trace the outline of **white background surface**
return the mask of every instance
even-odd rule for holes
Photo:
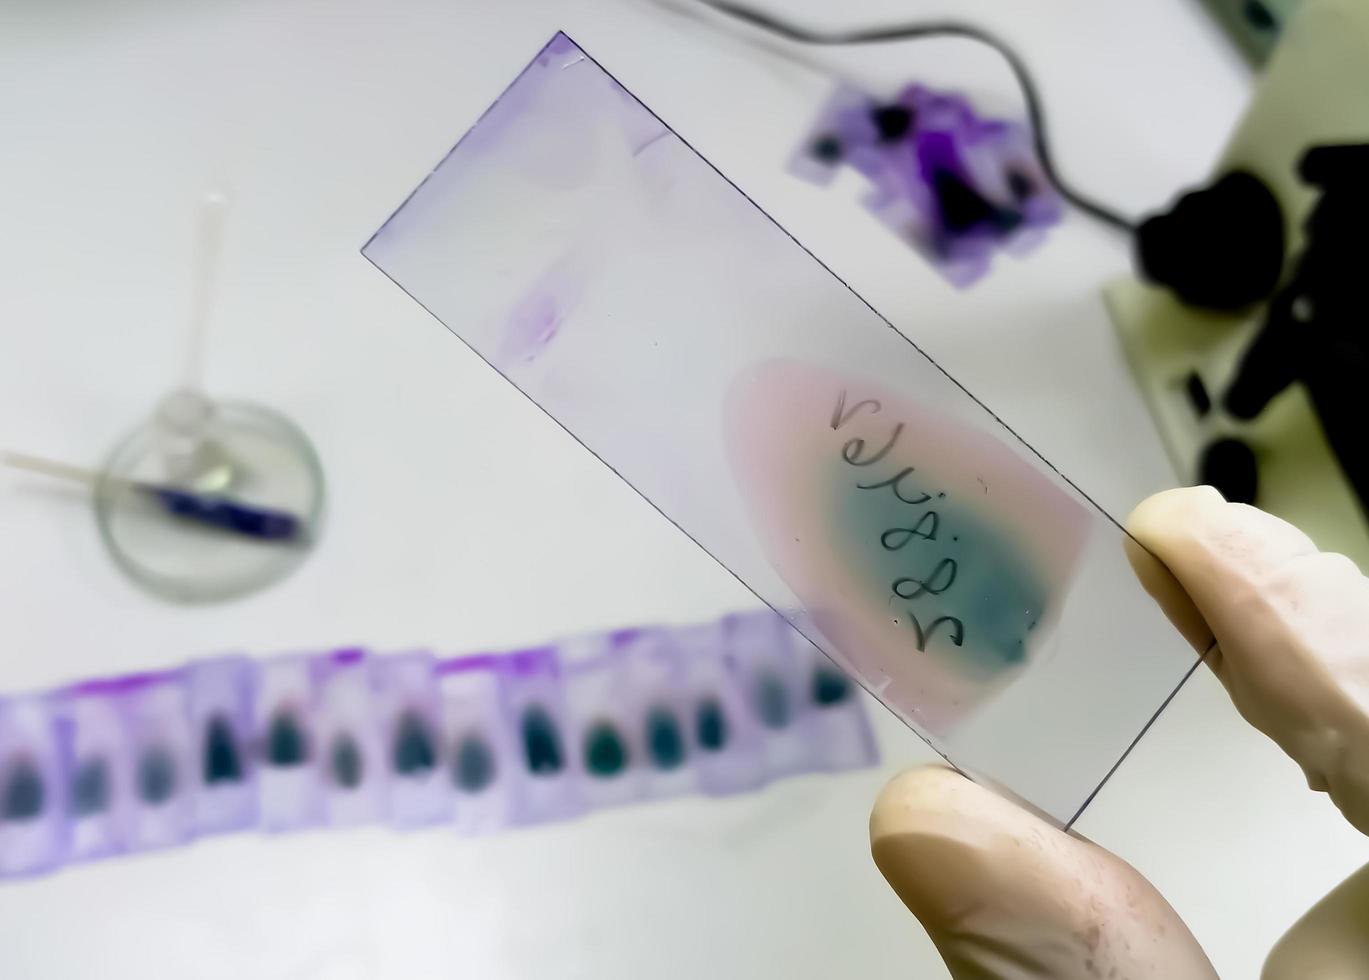
[[[168,607],[133,590],[104,557],[82,498],[30,479],[0,476],[0,689],[26,689],[87,675],[174,664],[196,653],[324,648],[350,642],[455,651],[536,641],[579,628],[705,618],[755,600],[359,257],[360,245],[556,28],[563,28],[925,349],[1116,515],[1173,480],[1097,298],[1101,282],[1127,268],[1123,242],[1074,216],[1028,261],[1005,260],[973,292],[955,293],[845,196],[787,178],[781,166],[827,89],[822,77],[640,0],[585,2],[226,0],[184,3],[1,0],[0,18],[0,445],[94,464],[175,378],[180,361],[194,207],[207,183],[226,178],[235,195],[207,374],[212,391],[280,407],[311,432],[331,478],[330,531],[318,554],[287,583],[247,601],[196,610]],[[882,779],[929,754],[913,735],[880,713],[883,770],[791,781],[750,797],[642,807],[480,841],[378,830],[219,840],[0,888],[0,975],[8,977],[942,977],[936,954],[867,859],[864,817]],[[1369,856],[1369,848],[1271,745],[1241,724],[1216,683],[1200,672],[1084,817],[1079,830],[1130,859],[1170,897],[1228,980],[1255,976],[1264,951],[1304,908]],[[1204,175],[1246,99],[1247,76],[1192,0],[1043,0],[1031,3],[808,0],[785,8],[829,24],[953,15],[993,28],[1017,45],[1039,76],[1061,166],[1079,186],[1137,213]],[[987,111],[1012,111],[1020,99],[995,56],[955,41],[823,54],[825,63],[876,89],[912,80],[967,88]]]

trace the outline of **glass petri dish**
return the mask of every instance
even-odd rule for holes
[[[177,392],[145,423],[133,431],[113,450],[94,488],[94,509],[101,537],[116,565],[136,584],[161,597],[186,604],[219,601],[251,593],[283,579],[301,564],[318,541],[324,512],[325,482],[319,458],[305,434],[292,421],[269,409],[241,402],[211,402],[191,393]],[[262,540],[176,517],[135,485],[139,482],[169,485],[207,495],[222,495],[239,503],[288,512],[298,519],[301,531],[289,541]]]

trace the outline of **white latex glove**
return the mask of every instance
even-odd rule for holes
[[[1369,832],[1369,583],[1344,556],[1320,553],[1307,537],[1287,523],[1248,506],[1227,503],[1207,487],[1171,491],[1149,498],[1132,514],[1127,528],[1145,549],[1128,542],[1128,554],[1141,582],[1198,652],[1217,644],[1207,659],[1243,716],[1277,742],[1304,770],[1313,789],[1327,791],[1353,825]],[[1154,887],[1118,857],[1076,836],[1067,835],[948,770],[931,768],[903,774],[889,784],[875,804],[870,823],[872,852],[879,869],[931,936],[957,980],[1030,977],[1057,980],[1207,979],[1216,975],[1196,940]],[[1347,911],[1346,901],[1369,891],[1352,880],[1309,916],[1297,926],[1272,957],[1265,976],[1315,978],[1369,976],[1369,952],[1363,939],[1346,938],[1344,923],[1369,921]],[[1297,942],[1300,928],[1306,936],[1329,930],[1341,940],[1333,964],[1318,972],[1298,972],[1302,947],[1325,950],[1335,942]]]

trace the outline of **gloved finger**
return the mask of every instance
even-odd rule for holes
[[[1209,660],[1241,714],[1302,766],[1312,788],[1327,791],[1353,825],[1369,834],[1369,582],[1345,556],[1320,552],[1308,537],[1292,525],[1252,507],[1227,503],[1207,487],[1162,492],[1140,504],[1127,523],[1132,534],[1164,565],[1191,604],[1189,608],[1163,585],[1153,590],[1170,616],[1188,624],[1181,627],[1192,640],[1197,630],[1186,617],[1196,610],[1215,638],[1220,655]]]
[[[1214,639],[1211,629],[1182,585],[1166,565],[1148,548],[1157,545],[1158,530],[1167,515],[1158,505],[1167,494],[1159,494],[1142,503],[1131,515],[1127,523],[1128,537],[1124,539],[1124,547],[1133,570],[1143,587],[1157,603],[1170,621],[1195,650],[1200,654],[1207,651]],[[1215,489],[1207,486],[1169,493],[1195,494],[1220,496]],[[1180,501],[1174,501],[1173,506],[1177,507]]]
[[[1369,920],[1369,865],[1366,865],[1333,890],[1291,927],[1269,953],[1260,980],[1328,980],[1369,976],[1369,944],[1366,940],[1364,923]]]
[[[1210,980],[1217,975],[1191,933],[1155,888],[1124,861],[1092,843],[1068,835],[952,771],[934,767],[909,771],[890,781],[877,800],[870,818],[871,847],[875,862],[897,894],[925,928],[957,980],[993,978],[1050,978],[1054,980],[1161,978],[1168,980]]]
[[[1213,638],[1215,628],[1208,615],[1223,607],[1234,575],[1249,581],[1295,557],[1316,553],[1316,545],[1296,527],[1250,506],[1227,503],[1215,489],[1206,486],[1175,489],[1156,494],[1139,504],[1127,520],[1127,529],[1134,540],[1128,541],[1128,553],[1140,580],[1183,634],[1201,653]]]

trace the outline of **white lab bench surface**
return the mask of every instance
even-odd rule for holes
[[[205,188],[226,181],[234,196],[206,370],[210,392],[276,406],[305,426],[324,458],[330,493],[327,534],[316,554],[284,584],[245,600],[208,607],[173,607],[137,591],[107,560],[82,496],[28,477],[0,476],[0,690],[27,690],[81,677],[175,664],[197,654],[321,649],[351,643],[452,652],[513,646],[588,628],[704,619],[757,601],[360,256],[359,247],[556,29],[564,29],[893,322],[1116,516],[1174,479],[1111,331],[1098,291],[1129,264],[1124,240],[1073,213],[1029,258],[1004,258],[970,291],[955,291],[856,204],[854,184],[818,190],[785,174],[784,165],[831,84],[821,73],[646,0],[342,0],[10,1],[0,6],[0,445],[94,465],[175,380],[182,361],[195,209]],[[943,977],[934,948],[884,885],[867,854],[865,819],[885,778],[933,754],[873,703],[884,762],[876,771],[795,779],[748,796],[646,805],[484,839],[377,829],[224,838],[0,886],[0,976],[19,978],[292,978]],[[1255,977],[1266,948],[1314,900],[1369,857],[1369,847],[1269,741],[1244,726],[1211,676],[1199,671],[1077,825],[1147,873],[1188,921],[1225,978]],[[1055,0],[1033,3],[808,0],[773,5],[812,24],[833,26],[951,16],[990,28],[1018,47],[1039,78],[1059,166],[1079,188],[1139,215],[1205,175],[1247,97],[1250,77],[1195,0]],[[966,42],[939,41],[805,55],[876,91],[914,80],[968,91],[986,112],[1015,112],[1021,96],[996,55]]]

